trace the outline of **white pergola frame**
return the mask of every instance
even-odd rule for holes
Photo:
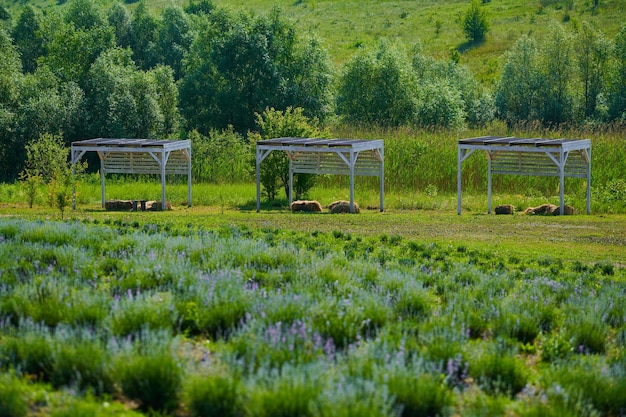
[[[160,175],[162,192],[161,208],[165,211],[166,203],[166,174],[186,175],[188,184],[188,207],[192,205],[191,140],[161,140],[139,139],[117,139],[97,138],[73,142],[71,146],[71,162],[73,166],[88,152],[92,151],[97,152],[100,160],[101,194],[103,209],[105,205],[105,175],[114,173],[127,174],[147,174]],[[72,208],[75,209],[75,195],[73,195]]]
[[[458,141],[457,213],[461,214],[462,163],[477,150],[484,150],[487,156],[488,164],[488,213],[491,213],[492,187],[492,174],[530,175],[560,177],[560,215],[564,214],[564,177],[586,178],[586,212],[590,215],[591,183],[591,141],[587,139],[558,139],[522,138],[495,136],[483,136],[481,137],[462,139]]]
[[[350,175],[350,212],[354,213],[354,175],[365,176],[379,176],[380,188],[380,211],[384,211],[384,140],[331,139],[283,137],[273,139],[258,141],[256,145],[256,194],[257,212],[260,212],[260,196],[261,192],[260,179],[260,167],[263,160],[273,151],[285,151],[289,160],[289,203],[293,202],[293,173]]]

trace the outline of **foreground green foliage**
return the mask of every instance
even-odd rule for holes
[[[87,410],[94,403],[122,403],[143,413],[185,412],[191,415],[370,415],[391,416],[477,414],[541,415],[622,415],[626,410],[626,310],[621,300],[626,292],[626,272],[621,264],[576,262],[547,255],[519,258],[460,246],[431,243],[397,235],[359,235],[338,231],[291,232],[279,229],[224,226],[212,228],[176,224],[85,221],[61,223],[7,219],[0,220],[0,367],[9,372],[0,381],[0,391],[12,394],[0,406],[20,415],[27,406],[46,406],[70,416],[70,407]],[[81,403],[61,406],[51,396],[42,401],[36,390],[73,390]]]

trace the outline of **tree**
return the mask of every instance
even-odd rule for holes
[[[433,127],[459,127],[467,123],[472,126],[481,126],[492,120],[495,114],[495,108],[492,95],[473,76],[468,68],[452,60],[440,61],[422,54],[421,48],[418,44],[414,49],[412,63],[413,69],[418,78],[419,94],[421,98],[419,123]],[[442,88],[441,97],[437,97],[437,88]]]
[[[37,66],[37,59],[44,54],[43,41],[39,33],[40,25],[36,15],[32,7],[28,5],[23,7],[22,12],[12,31],[12,37],[22,61],[23,70],[28,73],[34,72]]]
[[[328,111],[330,80],[325,62],[319,62],[325,55],[319,51],[320,45],[298,36],[295,26],[282,18],[279,11],[275,10],[268,15],[257,17],[243,14],[233,18],[226,14],[216,12],[204,17],[197,36],[185,61],[185,74],[180,84],[180,97],[182,112],[190,129],[196,129],[205,136],[211,129],[223,129],[231,125],[236,131],[244,134],[255,127],[255,115],[270,107],[282,110],[297,103],[305,103],[311,106],[304,109],[305,114],[316,115]],[[318,75],[306,67],[308,62],[311,67],[325,70]]]
[[[131,46],[133,53],[133,58],[137,66],[142,69],[147,70],[153,68],[158,63],[158,54],[156,48],[158,23],[155,18],[151,15],[145,0],[141,0],[137,6],[133,14],[132,25],[132,35]]]
[[[91,66],[102,52],[116,46],[112,28],[105,24],[87,27],[83,23],[77,27],[68,17],[68,21],[59,20],[55,15],[48,15],[46,20],[42,22],[43,37],[47,40],[45,46],[48,53],[41,58],[41,63],[49,66],[63,82],[73,81],[78,83],[80,87],[84,88],[87,82],[87,75]]]
[[[109,9],[107,18],[108,24],[113,28],[115,36],[116,45],[123,48],[131,47],[133,39],[133,27],[131,15],[125,7],[119,3],[116,3]]]
[[[582,113],[586,118],[593,117],[598,115],[598,106],[600,96],[605,89],[607,70],[610,53],[610,43],[601,32],[596,31],[590,24],[584,22],[578,35],[574,45],[577,58],[578,68],[578,73],[582,90]]]
[[[608,111],[610,120],[626,120],[626,25],[624,25],[614,39],[614,46],[612,51],[613,63],[609,79],[608,94]]]
[[[156,49],[159,59],[159,63],[170,66],[173,70],[175,79],[179,79],[182,75],[182,62],[190,47],[193,40],[193,35],[190,24],[184,12],[178,7],[170,6],[162,11],[162,20],[158,28]]]
[[[215,6],[212,0],[190,0],[188,6],[184,9],[186,13],[195,15],[204,14],[209,15],[215,10]]]
[[[104,26],[105,20],[99,7],[95,3],[90,0],[72,0],[69,4],[64,17],[66,22],[73,25],[76,29],[90,30],[95,28]]]
[[[375,51],[363,50],[359,52],[345,65],[344,70],[339,79],[337,102],[337,111],[347,122],[359,124],[387,126],[400,126],[414,121],[418,103],[415,92],[417,87],[414,73],[411,68],[408,58],[398,45],[392,44],[388,41],[382,40]]]
[[[73,166],[69,160],[70,149],[65,145],[62,136],[45,134],[26,145],[26,166],[20,176],[30,198],[34,186],[41,181],[48,186],[48,202],[50,206],[59,210],[62,219],[66,208],[70,205],[72,192],[76,186],[78,177],[83,173],[86,167],[86,162],[78,163]]]
[[[523,35],[506,54],[506,61],[501,78],[496,89],[496,98],[495,102],[497,111],[500,117],[510,125],[529,120],[535,120],[539,117],[541,97],[544,81],[539,66],[539,54],[535,39]]]
[[[63,135],[68,142],[81,138],[84,132],[83,130],[84,92],[75,82],[61,82],[46,65],[42,65],[32,74],[25,75],[20,86],[19,123],[19,135],[24,141],[28,141],[47,133],[55,135]]]
[[[555,24],[551,27],[548,35],[542,44],[542,49],[540,53],[540,68],[544,82],[540,91],[541,107],[539,118],[546,124],[559,124],[572,120],[573,101],[572,88],[573,74],[571,36],[565,31],[561,25]]]
[[[250,143],[253,148],[258,140],[280,137],[327,137],[328,133],[320,131],[316,125],[318,120],[310,120],[303,113],[303,108],[289,108],[285,111],[276,110],[268,107],[262,114],[257,114],[256,122],[259,131],[250,137]],[[284,152],[278,152],[274,151],[267,156],[261,166],[260,181],[263,186],[263,192],[267,197],[269,201],[274,201],[278,194],[278,188],[282,185],[286,196],[289,196],[289,161]],[[300,199],[314,186],[316,176],[310,174],[294,174],[294,194],[296,199]],[[252,163],[256,174],[256,159],[252,157]],[[250,154],[255,155],[254,151]]]
[[[86,90],[86,96],[88,113],[86,117],[91,137],[120,137],[143,138],[164,137],[172,133],[178,124],[178,114],[176,110],[176,98],[174,82],[171,71],[166,67],[158,67],[154,70],[145,72],[138,69],[131,60],[131,50],[115,48],[102,54],[93,65],[89,74],[89,83]]]
[[[488,20],[486,13],[479,0],[473,0],[470,6],[461,19],[461,27],[468,41],[473,42],[482,42],[486,37],[490,26]]]
[[[20,144],[15,135],[17,120],[17,109],[19,102],[19,85],[22,77],[21,68],[21,61],[16,49],[7,33],[1,27],[0,30],[0,74],[0,180],[15,179],[17,174],[15,167],[21,165],[21,157],[23,154],[23,146],[20,150]]]

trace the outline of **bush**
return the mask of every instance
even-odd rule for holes
[[[52,385],[58,388],[65,387],[74,388],[80,391],[90,391],[96,394],[110,393],[114,390],[110,373],[108,353],[99,341],[93,339],[88,336],[72,334],[67,335],[62,331],[57,333],[55,347],[53,355],[54,363],[50,378]]]
[[[473,42],[480,42],[484,40],[489,30],[489,23],[485,12],[481,5],[480,1],[474,0],[467,11],[462,17],[461,22],[461,27],[468,41]]]
[[[324,137],[328,134],[319,130],[316,126],[318,122],[305,116],[302,108],[289,108],[283,112],[269,107],[261,114],[257,114],[256,122],[259,132],[250,136],[251,145],[255,146],[257,141],[274,138],[285,137],[304,137],[315,138]],[[270,201],[274,201],[278,195],[278,189],[282,184],[287,198],[289,194],[289,161],[285,153],[281,151],[272,151],[264,160],[260,168],[260,181],[263,187],[263,192]],[[293,195],[295,199],[302,199],[315,183],[315,176],[310,174],[294,174]],[[256,159],[253,155],[251,162],[252,172],[256,173]],[[255,149],[250,154],[256,155]]]
[[[506,394],[512,397],[521,391],[527,384],[528,376],[525,365],[518,359],[510,354],[510,352],[506,352],[504,347],[498,346],[493,351],[483,353],[483,355],[470,364],[470,374],[477,382],[480,387],[487,392],[493,394]]]
[[[24,383],[17,378],[13,372],[0,374],[0,417],[18,417],[27,416],[29,409],[26,396],[26,388]]]
[[[241,383],[234,377],[216,374],[194,377],[188,384],[185,390],[186,402],[191,417],[239,417],[244,415],[243,387]]]
[[[121,389],[123,394],[129,399],[138,401],[140,409],[144,411],[172,412],[177,408],[182,381],[182,371],[176,359],[171,351],[171,344],[164,335],[158,335],[150,333],[143,333],[139,339],[116,359],[114,373]]]
[[[416,80],[408,58],[399,46],[392,44],[386,40],[382,40],[375,51],[364,50],[356,54],[344,67],[344,71],[339,80],[337,103],[337,111],[347,122],[359,125],[375,125],[389,127],[405,125],[411,123],[414,119],[417,107],[417,102],[414,91],[416,91]]]
[[[446,415],[452,403],[453,398],[450,392],[437,376],[417,370],[409,368],[400,369],[396,368],[391,372],[387,383],[390,395],[395,399],[395,405],[401,410],[400,417],[407,417],[436,416]]]

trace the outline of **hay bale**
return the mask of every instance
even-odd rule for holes
[[[545,215],[550,215],[554,214],[558,207],[552,204],[543,204],[537,207],[531,207],[527,208],[524,212],[524,214]]]
[[[105,201],[105,210],[114,211],[128,211],[132,210],[133,206],[133,204],[131,200],[122,200],[112,199],[114,200],[109,200]]]
[[[147,211],[160,211],[162,210],[161,201],[146,201],[145,206]],[[166,201],[165,209],[168,210],[172,210],[172,206],[171,203]]]
[[[515,210],[514,206],[510,204],[503,204],[505,205],[500,205],[495,208],[495,213],[496,215],[505,214],[514,214]]]
[[[328,207],[331,213],[335,214],[342,213],[350,213],[350,205],[349,201],[342,200],[338,200],[329,204]],[[360,213],[360,209],[357,203],[354,201],[354,213]]]
[[[289,209],[293,212],[322,212],[322,208],[321,204],[317,201],[313,200],[297,200],[292,202]]]
[[[563,214],[566,215],[572,215],[576,214],[576,210],[571,206],[567,205],[564,206]],[[560,205],[559,208],[558,206],[553,214],[555,215],[559,215],[560,213]]]

